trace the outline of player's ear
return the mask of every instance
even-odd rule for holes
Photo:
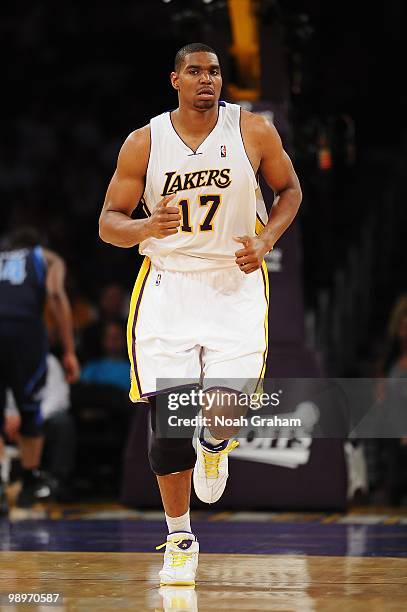
[[[170,78],[171,80],[172,87],[177,90],[179,90],[178,80],[178,76],[177,72],[171,72]]]

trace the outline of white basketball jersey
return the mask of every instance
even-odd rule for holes
[[[195,152],[186,145],[174,129],[169,111],[154,118],[150,121],[151,147],[143,198],[147,209],[150,214],[164,196],[176,194],[169,206],[179,206],[181,217],[181,226],[176,234],[162,239],[150,238],[140,243],[140,253],[149,256],[156,267],[170,270],[185,271],[235,267],[235,252],[243,247],[232,238],[245,235],[254,236],[256,229],[256,207],[258,211],[257,220],[265,221],[265,208],[253,169],[245,151],[240,128],[240,106],[222,102],[219,105],[218,121],[213,129]]]

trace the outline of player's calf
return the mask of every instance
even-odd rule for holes
[[[204,411],[208,426],[201,428],[197,437],[196,444],[197,459],[193,475],[194,488],[198,498],[207,503],[214,503],[220,498],[225,489],[229,473],[228,466],[228,454],[238,446],[238,442],[232,439],[240,431],[240,425],[233,425],[234,421],[239,423],[240,417],[246,414],[247,406],[238,405],[240,393],[224,389],[213,389],[207,393],[207,401]]]
[[[202,413],[206,418],[206,422],[209,426],[205,430],[204,440],[212,444],[211,437],[218,441],[228,440],[234,437],[239,433],[241,418],[246,415],[248,408],[248,402],[238,402],[242,394],[239,392],[227,389],[218,388],[207,391]]]

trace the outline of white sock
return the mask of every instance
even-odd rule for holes
[[[181,531],[193,533],[191,532],[190,517],[190,513],[189,508],[186,513],[181,516],[177,517],[171,517],[166,514],[165,515],[166,520],[169,533],[176,531]]]
[[[216,446],[224,442],[224,439],[219,440],[215,438],[211,435],[210,431],[206,426],[204,429],[203,435],[203,439],[208,443],[214,446]]]

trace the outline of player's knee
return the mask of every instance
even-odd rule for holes
[[[150,440],[149,451],[149,460],[152,471],[157,475],[162,476],[177,472],[188,470],[194,467],[196,459],[196,455],[190,438],[177,439],[157,438],[153,432]]]
[[[44,431],[44,423],[40,408],[34,410],[30,406],[31,410],[25,410],[24,407],[21,411],[21,423],[19,433],[24,437],[39,437],[43,435]]]

